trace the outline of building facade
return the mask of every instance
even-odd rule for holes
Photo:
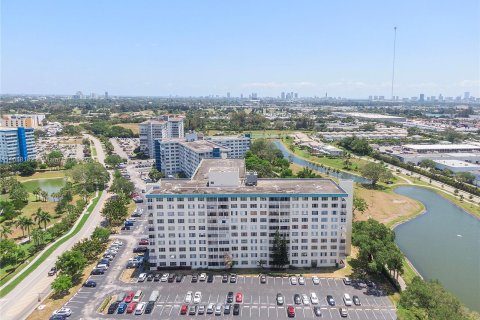
[[[258,266],[258,261],[263,260],[270,266],[273,241],[277,231],[288,240],[290,265],[297,267],[316,267],[341,266],[350,252],[351,238],[353,182],[349,180],[341,180],[339,184],[329,179],[257,179],[255,174],[245,172],[244,160],[231,159],[215,160],[203,160],[191,180],[162,180],[147,191],[147,203],[150,258],[151,268],[224,268],[233,263],[240,268],[253,268]]]
[[[159,120],[150,120],[140,123],[139,126],[140,150],[146,154],[151,158],[154,158],[155,154],[155,140],[178,138],[184,138],[184,118],[177,115],[166,115],[159,118]]]
[[[28,115],[16,114],[11,115],[4,115],[1,122],[0,126],[7,127],[11,127],[16,128],[14,127],[36,128],[43,125],[41,124],[45,118],[45,114],[34,114]]]
[[[34,128],[14,127],[0,127],[0,163],[5,163],[22,162],[28,160],[35,160],[36,154],[34,134]]]
[[[239,159],[243,158],[250,147],[250,137],[216,137],[199,140],[196,133],[192,132],[187,134],[185,138],[181,139],[159,139],[155,141],[155,162],[156,168],[167,176],[173,176],[179,173],[183,172],[186,177],[192,177],[200,162],[204,159]]]

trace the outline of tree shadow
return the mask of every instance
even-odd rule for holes
[[[374,185],[370,184],[361,184],[363,188],[370,190],[384,191],[388,189],[388,187],[378,184]]]

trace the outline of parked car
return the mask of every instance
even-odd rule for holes
[[[192,295],[193,295],[192,291],[188,291],[185,297],[185,302],[187,303],[191,303],[192,301]]]
[[[181,307],[180,314],[184,315],[186,314],[188,310],[188,306],[185,304],[184,303]]]
[[[225,273],[222,277],[222,283],[227,283],[229,279],[228,280],[228,275],[226,274]]]
[[[179,283],[182,282],[182,281],[184,277],[184,275],[178,275],[177,277],[176,275],[175,282]]]
[[[297,283],[297,278],[293,276],[291,277],[290,278],[290,282],[292,285],[296,285]]]
[[[129,292],[126,296],[124,301],[127,303],[128,303],[132,302],[133,298],[135,295],[135,293],[133,292]]]
[[[197,311],[198,315],[203,315],[205,313],[206,307],[205,305],[199,305]]]
[[[294,293],[294,303],[298,305],[301,304],[301,298],[300,294],[296,293],[295,295]]]
[[[198,275],[197,274],[193,274],[192,276],[191,283],[196,283],[198,280]]]
[[[243,301],[243,297],[242,293],[238,292],[237,294],[236,292],[236,297],[235,302],[240,303],[244,302]]]
[[[190,305],[192,306],[189,306],[188,314],[191,315],[195,315],[197,311],[197,307],[194,305]]]
[[[353,302],[356,306],[361,306],[361,304],[360,300],[358,296],[354,295],[352,298]]]
[[[302,302],[304,305],[308,305],[310,304],[310,300],[306,294],[302,294]]]
[[[146,239],[142,239],[139,241],[139,245],[148,245],[149,243],[150,242]]]
[[[132,300],[132,302],[139,302],[143,296],[143,294],[142,290],[137,290]]]
[[[265,284],[267,282],[267,278],[266,275],[262,274],[260,277],[260,283]]]
[[[149,273],[146,279],[148,281],[153,281],[154,277],[154,275],[150,273],[150,275]]]
[[[95,268],[91,271],[91,275],[103,275],[105,271],[106,270],[102,269]]]
[[[119,305],[119,302],[118,302],[114,301],[116,302],[111,303],[108,309],[107,313],[110,314],[114,314],[116,311]]]
[[[157,274],[154,275],[154,282],[156,282],[160,281],[161,275],[157,273]]]
[[[73,311],[69,308],[63,307],[59,309],[54,311],[53,314],[62,316],[67,317],[71,316],[72,312]]]
[[[205,273],[201,273],[199,277],[199,281],[204,282],[202,281],[206,281],[207,277],[207,274]]]
[[[312,292],[310,297],[312,305],[313,304],[318,304],[319,302],[319,300],[316,294],[317,293]]]
[[[135,247],[133,250],[133,254],[134,253],[146,252],[148,249],[148,247],[142,246],[137,246],[139,247]]]
[[[57,272],[57,271],[56,267],[52,267],[48,272],[48,276],[54,276]]]
[[[65,316],[54,314],[52,314],[49,319],[50,320],[65,320],[66,318]]]
[[[141,273],[138,278],[138,282],[144,282],[147,277],[147,274],[145,273]]]
[[[232,291],[231,291],[227,293],[226,300],[227,303],[232,303],[233,301],[233,299],[234,295]]]
[[[237,281],[237,275],[235,274],[231,274],[230,277],[230,283],[236,283]]]
[[[305,278],[302,276],[298,278],[298,281],[299,285],[305,285]]]
[[[116,298],[116,301],[120,303],[121,302],[123,302],[126,296],[126,294],[122,292],[123,293],[119,293]]]
[[[319,278],[317,276],[313,276],[312,279],[314,285],[318,285],[320,282]]]
[[[169,274],[167,281],[168,283],[172,283],[175,281],[176,275],[174,273],[170,273],[172,274]]]
[[[117,312],[119,314],[123,314],[126,310],[128,305],[126,304],[128,303],[123,302],[121,304],[120,302]]]
[[[313,310],[314,310],[314,314],[318,317],[321,317],[322,315],[321,311],[321,307],[319,306],[315,306]]]
[[[214,281],[214,277],[213,274],[208,274],[207,279],[207,283],[212,283]]]
[[[335,306],[335,298],[334,300],[333,296],[329,295],[327,295],[326,299],[328,304],[331,306]]]
[[[346,276],[343,280],[344,284],[347,285],[351,285],[351,279],[347,277]]]
[[[239,315],[240,313],[240,305],[238,304],[234,304],[233,309],[233,315]]]
[[[201,299],[201,292],[195,292],[193,299],[193,303],[197,304],[200,303]]]
[[[133,302],[129,304],[126,311],[128,313],[133,313],[135,310],[137,306],[138,302]]]
[[[214,312],[215,308],[215,304],[211,303],[209,304],[208,304],[206,312],[208,314],[212,314]]]
[[[146,306],[146,302],[140,302],[137,306],[135,310],[135,315],[139,315],[143,314]]]
[[[225,315],[229,315],[231,311],[231,306],[230,304],[226,304],[224,307],[224,313]]]
[[[160,280],[162,282],[167,282],[168,280],[169,275],[170,274],[167,273],[163,274]]]
[[[340,316],[343,317],[348,317],[348,313],[346,308],[340,307],[339,310]]]
[[[288,306],[287,309],[287,313],[288,317],[295,317],[295,308],[292,306]]]
[[[83,287],[96,287],[96,282],[92,280],[86,280],[88,281],[84,282]]]
[[[215,311],[215,315],[220,315],[222,314],[222,310],[223,308],[222,304],[218,304],[217,306],[216,304]]]
[[[276,299],[278,305],[283,305],[284,303],[284,298],[282,294],[281,293],[277,293],[276,298]]]
[[[345,293],[343,296],[343,300],[346,306],[351,306],[353,301],[352,300],[349,294]]]

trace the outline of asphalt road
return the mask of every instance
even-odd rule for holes
[[[109,195],[104,192],[83,228],[78,233],[55,250],[51,255],[8,294],[0,300],[1,320],[15,320],[24,319],[39,305],[41,300],[45,299],[51,291],[50,287],[55,277],[48,277],[47,274],[51,267],[53,267],[58,256],[72,247],[75,243],[81,239],[89,236],[100,223],[102,218],[100,213],[104,202]],[[94,137],[86,135],[93,140],[97,153],[98,161],[104,164],[105,154],[100,141]]]

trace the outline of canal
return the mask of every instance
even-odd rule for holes
[[[278,149],[282,152],[284,158],[288,159],[292,162],[301,166],[307,167],[314,170],[333,176],[340,179],[348,179],[352,180],[357,183],[370,183],[369,180],[359,176],[345,172],[335,173],[327,169],[309,161],[301,158],[293,154],[292,154],[279,140],[272,141]]]
[[[426,279],[438,279],[446,289],[454,294],[472,310],[480,311],[480,219],[476,218],[433,191],[423,188],[411,186],[402,186],[395,189],[396,193],[415,199],[423,203],[426,209],[425,213],[394,228],[396,235],[396,243],[422,276]]]

